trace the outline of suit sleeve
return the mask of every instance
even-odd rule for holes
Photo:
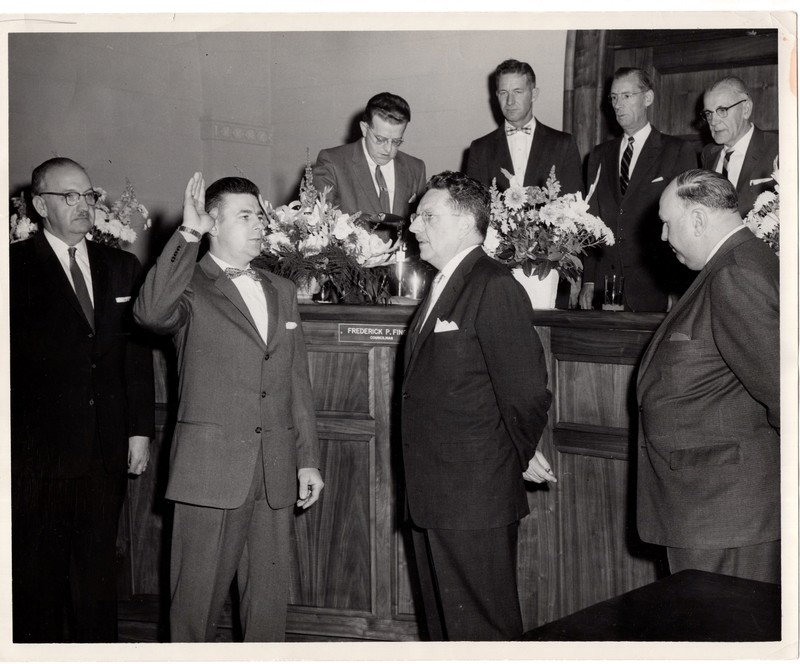
[[[125,356],[125,380],[128,411],[128,436],[140,436],[155,437],[155,394],[152,350],[143,337],[141,330],[132,330],[127,342]],[[135,295],[136,286],[139,282],[141,266],[135,256],[131,256],[130,271],[131,295]]]
[[[468,156],[466,174],[488,187],[491,183],[490,179],[487,179],[486,166],[478,141],[473,141],[470,146]]]
[[[308,356],[301,327],[301,320],[297,302],[295,289],[291,289],[292,320],[298,323],[294,337],[294,342],[292,374],[292,411],[294,424],[298,432],[297,443],[297,468],[321,468],[313,395],[308,364]]]
[[[594,149],[590,154],[588,160],[586,190],[587,194],[597,179],[597,185],[593,194],[589,202],[589,211],[591,214],[601,218],[598,198],[599,194],[598,190],[601,186],[598,174],[600,167],[600,156],[598,150]],[[596,283],[596,278],[597,258],[594,249],[588,249],[586,254],[583,258],[583,283],[593,282]]]
[[[743,266],[730,266],[716,273],[710,287],[712,332],[716,346],[727,365],[752,397],[766,408],[768,421],[775,430],[780,432],[780,358],[779,337],[780,327],[779,304],[779,292],[776,281],[770,278],[765,271]]]
[[[188,242],[177,230],[167,243],[155,264],[148,273],[133,308],[134,318],[142,327],[158,334],[174,334],[182,327],[190,315],[190,301],[189,286],[195,268],[200,242]]]
[[[317,160],[313,168],[313,181],[315,189],[320,192],[324,191],[325,187],[330,187],[331,191],[328,195],[328,201],[335,205],[339,205],[339,197],[337,185],[336,167],[327,150],[322,150],[318,155]]]
[[[525,468],[537,449],[538,443],[547,421],[547,412],[551,403],[551,394],[547,388],[547,371],[542,346],[532,320],[530,304],[521,286],[511,279],[490,278],[482,296],[475,326],[482,352],[504,424],[517,450],[521,465]]]

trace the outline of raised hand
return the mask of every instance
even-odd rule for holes
[[[200,172],[196,172],[189,181],[185,191],[183,211],[183,225],[195,230],[203,234],[211,230],[215,223],[214,219],[205,211],[205,186],[203,177]]]

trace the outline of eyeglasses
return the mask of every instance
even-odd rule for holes
[[[411,223],[413,224],[415,220],[419,218],[425,225],[430,224],[431,220],[435,217],[448,216],[459,217],[463,215],[460,213],[456,213],[434,214],[426,211],[421,213],[412,213],[409,218]]]
[[[67,192],[40,192],[36,195],[47,195],[62,196],[68,206],[73,206],[77,205],[80,199],[84,198],[88,206],[93,207],[97,204],[101,196],[100,194],[94,191],[88,191],[84,193],[80,193],[75,191],[71,191]]]
[[[617,94],[613,93],[608,95],[608,98],[612,105],[617,103],[619,101],[627,103],[632,99],[635,95],[644,94],[645,91],[640,91],[636,92],[628,92]]]
[[[387,142],[391,144],[392,147],[397,148],[404,142],[404,139],[391,139],[384,137],[376,135],[372,130],[372,128],[368,126],[368,128],[373,138],[377,145],[382,146],[386,144]]]
[[[726,107],[720,106],[713,111],[709,110],[704,110],[701,112],[701,116],[706,122],[710,123],[712,119],[715,114],[722,119],[726,118],[730,109],[748,100],[746,98],[739,101],[732,105]]]

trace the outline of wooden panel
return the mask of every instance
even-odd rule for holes
[[[742,35],[720,39],[709,39],[699,42],[682,43],[678,49],[674,43],[651,47],[653,66],[662,73],[687,72],[706,70],[721,63],[728,67],[745,67],[768,64],[776,64],[778,59],[778,34],[776,29],[770,33],[753,35]]]
[[[609,427],[562,422],[555,426],[553,434],[555,447],[561,453],[578,454],[618,460],[627,460],[632,434],[627,428]]]
[[[582,423],[613,427],[628,428],[630,424],[629,411],[635,398],[632,388],[631,379],[634,373],[634,366],[619,364],[602,364],[594,362],[582,362],[558,361],[558,391],[556,395],[558,419],[557,423],[566,422]]]
[[[590,331],[573,328],[553,328],[552,339],[552,353],[561,360],[566,357],[579,358],[587,362],[609,362],[620,361],[625,363],[634,364],[638,362],[652,334],[650,331],[627,330],[623,329],[615,330],[611,333],[600,333],[596,330]]]
[[[654,581],[656,577],[656,567],[652,556],[655,552],[639,542],[635,528],[635,495],[630,491],[632,466],[624,462],[567,454],[559,454],[560,473],[558,518],[561,536],[559,607],[562,616]]]
[[[369,366],[368,349],[352,349],[347,352],[321,352],[312,347],[308,351],[310,373],[314,396],[314,406],[316,411],[335,411],[369,413]]]
[[[333,441],[322,439],[320,445],[322,468],[325,486],[318,502],[311,509],[298,513],[294,521],[292,582],[289,603],[297,605],[344,609],[367,612],[372,610],[372,574],[370,521],[371,483],[370,465],[374,441]]]

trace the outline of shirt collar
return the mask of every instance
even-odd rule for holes
[[[43,227],[43,232],[45,237],[56,254],[64,255],[68,255],[68,250],[70,246],[61,239]],[[88,253],[85,236],[79,242],[71,246],[75,246],[79,255],[88,256]]]
[[[227,268],[239,269],[216,256],[209,251],[208,254],[214,261],[223,271]],[[249,262],[245,267],[249,269],[251,266]]]
[[[448,280],[463,260],[478,244],[474,244],[464,249],[452,258],[448,262],[441,271],[441,274]]]
[[[729,232],[723,237],[719,241],[712,249],[706,259],[704,266],[708,264],[708,263],[718,251],[725,242],[733,235],[737,232],[746,227],[744,223],[736,227]]]
[[[534,115],[530,121],[522,126],[531,128],[530,136],[532,136],[536,128],[536,119]],[[504,130],[512,129],[515,130],[517,129],[514,126],[505,119],[504,126]]]
[[[754,125],[751,123],[749,130],[732,146],[723,146],[723,152],[727,151],[731,149],[738,153],[738,152],[745,153],[748,147],[754,132]]]
[[[640,129],[632,134],[625,134],[624,138],[624,142],[627,142],[627,138],[631,135],[634,139],[636,144],[641,146],[646,140],[649,136],[652,130],[652,125],[648,122]]]

